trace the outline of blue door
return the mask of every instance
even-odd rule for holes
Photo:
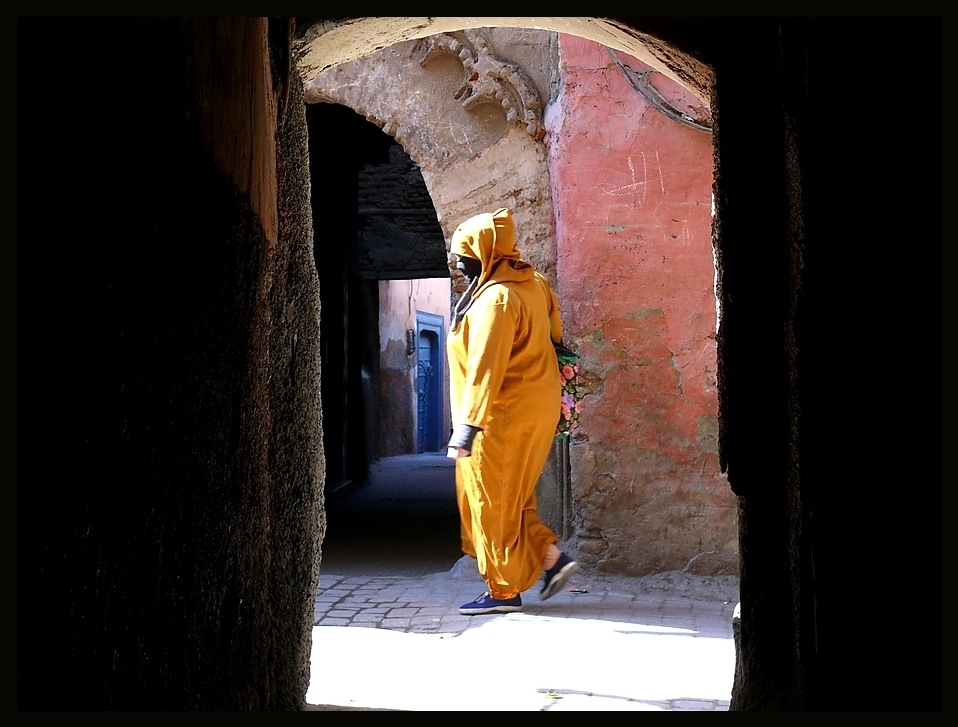
[[[443,325],[443,317],[433,314],[417,312],[417,377],[418,399],[417,430],[417,449],[418,453],[439,451],[443,443],[441,434],[444,358]]]

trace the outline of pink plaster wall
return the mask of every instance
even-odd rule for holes
[[[587,393],[582,422],[571,447],[577,538],[582,557],[607,570],[642,573],[684,569],[704,573],[737,573],[736,503],[718,466],[714,274],[711,237],[712,134],[683,125],[654,108],[635,90],[604,46],[572,36],[560,35],[561,93],[548,120],[550,162],[557,228],[558,282],[567,335],[581,355]],[[680,102],[685,91],[659,74],[654,83]],[[648,68],[632,57],[620,53],[619,59],[637,71]]]

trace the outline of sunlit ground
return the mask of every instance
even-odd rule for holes
[[[313,629],[311,684],[306,696],[308,704],[420,711],[621,711],[708,710],[727,711],[734,676],[735,658],[733,638],[702,637],[689,630],[594,619],[556,618],[518,613],[486,618],[459,635],[413,634],[379,628],[318,626]]]

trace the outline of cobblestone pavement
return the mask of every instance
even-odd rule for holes
[[[306,697],[311,710],[494,711],[728,711],[735,664],[731,617],[738,598],[738,579],[667,573],[639,578],[578,571],[563,591],[544,603],[538,599],[538,587],[523,594],[522,612],[462,617],[457,608],[485,590],[472,558],[459,557],[457,517],[445,457],[412,455],[380,462],[363,488],[328,506],[329,526],[315,605],[310,686]],[[418,535],[406,539],[411,527]]]

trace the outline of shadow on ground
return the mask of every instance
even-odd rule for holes
[[[367,481],[326,496],[327,530],[322,547],[321,572],[367,575],[392,575],[415,576],[449,571],[461,557],[458,510],[456,504],[454,462],[441,452],[391,457],[372,463]]]

